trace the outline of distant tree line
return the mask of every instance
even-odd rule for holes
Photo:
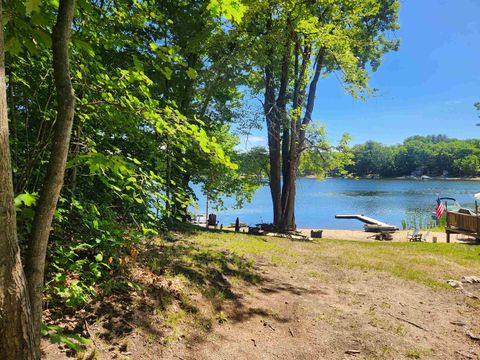
[[[373,141],[369,141],[363,144],[353,146],[351,150],[353,154],[353,163],[347,166],[347,170],[354,176],[379,176],[383,177],[414,176],[436,176],[469,177],[478,175],[480,171],[480,140],[475,139],[461,140],[449,138],[445,135],[430,135],[428,136],[415,136],[407,138],[402,144],[389,146]]]

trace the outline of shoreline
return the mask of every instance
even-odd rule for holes
[[[386,242],[409,242],[408,235],[413,233],[414,230],[398,230],[392,234],[393,239],[380,241],[375,239],[376,232],[366,232],[362,230],[352,230],[323,228],[324,229],[317,228],[299,228],[296,230],[306,237],[310,237],[312,230],[316,231],[323,230],[322,238],[316,238],[313,240],[320,241],[323,239],[327,239],[351,241]],[[436,243],[446,243],[446,232],[430,231],[428,229],[420,231],[420,234],[426,234],[427,238],[426,242],[433,243],[433,238],[436,237]],[[474,239],[465,235],[459,234],[451,234],[451,243],[458,243],[469,244],[474,243]],[[248,227],[240,227],[240,233],[248,233]],[[228,227],[224,227],[223,230],[234,232],[234,228]]]
[[[420,177],[409,176],[389,177],[367,177],[369,176],[359,177],[346,178],[340,177],[328,177],[320,178],[314,175],[306,175],[299,178],[324,180],[325,179],[335,179],[358,180],[405,180],[428,181],[432,180],[439,181],[480,181],[480,177],[431,177],[424,178]]]
[[[376,233],[360,230],[326,229],[321,229],[299,228],[298,231],[304,235],[310,237],[310,232],[313,230],[323,230],[322,238],[316,238],[315,240],[321,241],[323,239],[348,240],[355,241],[370,241],[379,242],[381,241],[374,238]],[[392,234],[393,240],[384,240],[383,242],[409,242],[408,237],[409,234],[413,233],[413,230],[398,230]],[[428,233],[426,242],[432,243],[435,236],[437,238],[436,243],[446,243],[446,232],[432,232],[427,230],[420,231],[421,234],[426,234]],[[451,243],[472,243],[472,239],[465,235],[457,234],[451,234]]]

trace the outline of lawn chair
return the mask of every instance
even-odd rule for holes
[[[407,233],[407,237],[409,241],[421,241],[422,239],[422,235],[420,234],[418,229],[415,229],[413,233],[411,234]]]

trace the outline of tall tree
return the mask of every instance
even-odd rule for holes
[[[60,0],[56,24],[53,29],[52,38],[53,67],[57,100],[57,114],[52,142],[50,158],[43,186],[35,213],[31,237],[26,258],[26,266],[33,320],[35,332],[35,344],[38,348],[41,340],[39,331],[42,317],[44,276],[46,253],[53,217],[63,184],[73,122],[75,105],[75,97],[71,80],[69,58],[69,42],[75,7],[75,0]]]
[[[340,71],[346,90],[355,97],[369,93],[368,84],[369,70],[376,70],[384,53],[397,48],[397,41],[386,39],[384,32],[397,29],[398,0],[344,1],[334,1],[320,0],[309,2],[285,1],[270,1],[251,3],[243,27],[245,35],[253,44],[254,51],[249,52],[249,60],[256,72],[251,82],[255,91],[264,93],[263,107],[267,126],[270,161],[270,187],[273,206],[273,224],[281,231],[295,230],[295,212],[296,180],[300,156],[305,147],[306,130],[312,120],[317,88],[321,75],[325,76],[335,71]]]
[[[27,285],[21,260],[17,236],[16,219],[16,212],[14,204],[14,197],[9,142],[5,69],[5,57],[3,11],[2,1],[0,1],[0,225],[2,229],[0,233],[0,359],[39,359],[39,350],[34,344],[34,334]]]

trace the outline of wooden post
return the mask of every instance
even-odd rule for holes
[[[208,204],[209,200],[208,195],[208,193],[205,194],[206,204],[206,208],[205,212],[206,210],[205,216],[207,223],[208,226],[209,209]]]
[[[480,235],[480,218],[477,216],[475,216],[476,226],[476,234],[475,238],[478,239]]]
[[[450,243],[450,233],[447,229],[446,235],[447,233],[447,243]]]

